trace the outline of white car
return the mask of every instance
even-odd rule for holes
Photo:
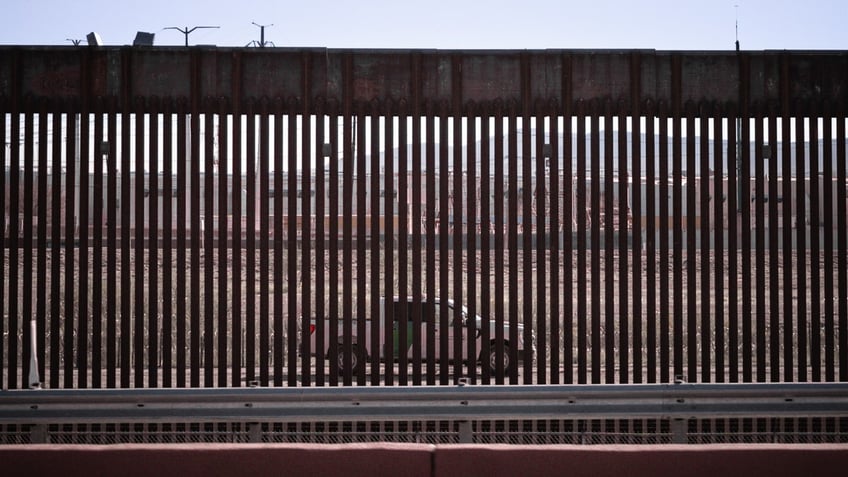
[[[440,353],[443,336],[447,340],[448,360],[454,361],[454,346],[457,339],[461,341],[462,361],[468,363],[468,347],[469,333],[474,335],[478,355],[474,361],[490,367],[492,373],[496,372],[497,356],[496,324],[494,319],[489,320],[489,338],[490,343],[488,356],[483,355],[482,317],[476,315],[473,321],[469,319],[468,309],[463,305],[460,310],[462,324],[459,328],[461,335],[457,338],[455,325],[456,305],[452,300],[447,300],[448,324],[447,330],[442,330],[440,315],[442,308],[439,300],[429,301],[422,297],[420,315],[420,350],[423,361],[428,360],[427,341],[428,331],[431,321],[435,332],[435,357],[437,361],[443,359]],[[354,319],[352,324],[351,353],[350,362],[346,362],[344,356],[345,342],[341,319],[338,324],[337,349],[331,349],[329,336],[330,330],[329,320],[324,320],[324,350],[317,350],[316,327],[314,321],[309,329],[312,354],[316,355],[320,352],[325,359],[337,361],[340,370],[357,371],[364,367],[365,363],[375,350],[371,337],[371,319],[365,319],[365,337],[358,337],[358,320]],[[528,346],[524,342],[524,325],[517,323],[517,341],[512,343],[510,335],[510,324],[506,321],[503,325],[503,368],[506,376],[518,365],[511,360],[511,348],[516,347],[518,361],[535,358],[535,335]],[[415,335],[413,317],[413,300],[409,297],[405,317],[407,323],[406,330],[407,356],[411,360],[413,356],[413,342]],[[396,297],[393,301],[393,355],[392,362],[398,358],[399,336],[400,302]],[[380,329],[380,342],[378,348],[381,360],[386,360],[385,332]],[[385,323],[385,298],[380,299],[380,327]]]

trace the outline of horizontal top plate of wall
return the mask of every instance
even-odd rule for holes
[[[342,113],[401,112],[412,115],[437,114],[560,114],[591,102],[612,105],[616,113],[639,114],[654,105],[664,104],[670,116],[684,115],[689,102],[716,102],[724,110],[737,109],[741,115],[754,105],[767,106],[779,114],[795,114],[801,104],[823,104],[837,114],[848,109],[848,51],[709,51],[695,52],[639,50],[359,50],[311,48],[123,47],[52,47],[0,46],[0,109],[13,112],[39,108],[40,101],[50,102],[50,110],[76,111],[95,108],[99,97],[112,98],[118,111],[156,110],[164,99],[180,100],[173,104],[192,112],[212,109],[208,98],[218,98],[214,111],[240,112],[282,109],[313,113],[326,107]]]

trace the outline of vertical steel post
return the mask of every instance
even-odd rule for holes
[[[604,288],[604,309],[603,313],[604,333],[604,383],[616,383],[616,369],[617,363],[615,335],[616,326],[615,313],[616,298],[615,293],[615,232],[614,223],[615,217],[614,210],[615,206],[614,197],[615,179],[613,106],[611,100],[607,99],[604,103],[603,121],[604,137],[603,160],[604,167],[603,202],[603,226]],[[601,218],[600,209],[598,209],[598,218]]]
[[[49,168],[48,164],[49,138],[48,99],[42,98],[39,102],[38,131],[38,181],[37,210],[32,210],[32,214],[37,214],[37,272],[36,295],[37,305],[35,314],[37,337],[33,351],[37,351],[38,361],[37,371],[39,383],[46,381],[46,337],[48,332],[47,327],[47,239],[47,224],[48,196],[47,182]],[[95,303],[99,303],[100,292],[99,283],[95,281]],[[101,243],[97,243],[95,249],[100,252]],[[102,134],[102,117],[99,116],[101,132]],[[93,349],[100,350],[99,341]],[[100,175],[102,181],[102,160],[101,163]],[[99,316],[99,308],[93,314]],[[97,375],[99,381],[99,361]],[[100,203],[102,216],[102,200]],[[100,270],[97,265],[94,270]]]
[[[231,210],[228,206],[228,199],[233,198],[241,192],[229,187],[231,175],[229,171],[229,131],[230,116],[228,112],[232,107],[225,98],[219,98],[216,110],[218,123],[214,133],[218,143],[216,147],[218,179],[217,185],[218,203],[218,256],[216,273],[218,274],[217,293],[217,375],[216,386],[225,387],[228,383],[228,373],[233,372],[238,360],[232,358],[232,367],[228,368],[229,355],[232,351],[228,350],[229,320],[227,308],[232,302],[228,292],[232,272],[228,273],[228,263],[232,263],[241,258],[234,256],[228,257],[228,253],[231,246],[229,242],[232,228],[229,222],[235,223]],[[169,192],[165,187],[165,194]],[[240,373],[234,373],[235,377]]]
[[[588,321],[586,288],[587,284],[587,230],[587,195],[586,156],[586,121],[584,101],[577,101],[576,110],[576,119],[577,123],[576,136],[576,187],[575,200],[576,204],[577,264],[576,274],[577,288],[576,292],[577,298],[576,316],[577,324],[577,373],[576,382],[584,385],[587,381],[587,360],[588,349],[587,331]]]
[[[627,110],[629,105],[623,100],[618,102],[617,121],[618,170],[616,176],[618,183],[618,256],[619,268],[618,329],[619,337],[617,366],[619,370],[618,383],[630,383],[631,366],[630,353],[637,348],[630,349],[631,319],[634,338],[637,324],[641,317],[631,313],[628,304],[630,300],[629,285],[631,283],[628,259],[628,247],[632,246],[634,253],[638,248],[633,244],[629,244],[629,237],[637,227],[635,223],[631,229],[629,223],[629,209],[628,184],[629,180],[628,167],[628,139]],[[633,264],[634,272],[632,283],[635,292],[636,278],[635,270],[638,264],[635,259]],[[637,153],[634,149],[632,153],[631,161],[635,160]],[[635,167],[632,172],[634,177],[638,177]],[[633,185],[634,191],[638,185],[635,181]],[[634,306],[636,302],[636,297],[632,296]],[[638,118],[630,118],[638,122]]]
[[[231,301],[232,305],[231,314],[231,361],[230,365],[231,381],[231,386],[236,387],[242,386],[244,361],[243,346],[243,333],[245,318],[242,313],[242,276],[243,259],[242,255],[243,245],[242,238],[243,230],[242,226],[243,210],[242,198],[243,194],[242,172],[245,158],[242,152],[244,146],[242,104],[244,100],[241,89],[242,81],[242,54],[234,53],[232,59],[232,87],[231,100],[232,147],[231,156],[232,160],[231,205],[232,226],[231,233],[231,253],[232,258],[230,279],[232,284]],[[278,135],[276,141],[281,141]]]
[[[304,363],[310,363],[309,354],[314,353],[316,357],[315,385],[320,386],[325,386],[325,362],[323,352],[326,348],[325,336],[326,316],[325,296],[329,296],[331,301],[337,299],[335,294],[326,295],[325,267],[326,231],[325,221],[326,215],[326,162],[330,152],[326,150],[325,129],[325,101],[321,99],[316,102],[315,119],[314,151],[315,169],[315,265],[315,331],[316,335],[315,344],[315,350],[310,348],[309,322],[304,320],[305,327],[302,331],[302,339],[304,343],[304,349],[302,353]],[[281,215],[280,210],[275,207],[275,216]],[[276,135],[275,141],[279,141],[280,136]],[[314,317],[306,315],[310,320]]]
[[[630,243],[632,258],[632,298],[633,302],[632,313],[632,357],[633,383],[643,383],[644,366],[643,361],[643,299],[642,288],[643,252],[645,247],[642,241],[643,217],[642,212],[642,140],[641,57],[640,53],[633,53],[630,62],[630,100],[631,140],[631,170],[629,212],[630,225],[632,236]],[[620,196],[620,202],[628,203],[627,199]],[[645,209],[648,213],[653,214],[653,209]],[[653,162],[653,158],[648,158],[648,162]],[[624,213],[625,218],[629,215]]]
[[[504,340],[505,306],[504,301],[506,294],[501,292],[505,288],[504,271],[504,239],[506,232],[504,216],[504,203],[506,191],[504,189],[504,166],[507,160],[504,154],[504,125],[503,106],[499,101],[495,104],[493,116],[495,128],[494,139],[494,220],[495,233],[494,254],[494,279],[495,299],[494,309],[495,323],[494,349],[495,362],[493,367],[490,359],[490,371],[495,375],[495,384],[505,384],[503,364],[504,348],[502,344]]]
[[[838,232],[834,222],[835,216],[834,204],[835,200],[834,187],[834,152],[835,140],[833,133],[834,112],[830,101],[824,102],[822,139],[823,145],[822,157],[823,163],[823,213],[822,222],[824,262],[823,298],[824,304],[824,326],[823,330],[825,339],[824,350],[825,381],[834,381],[836,377],[835,367],[837,358],[835,349],[837,328],[835,321],[837,296],[833,295],[837,290],[834,280],[834,237]]]
[[[700,187],[700,251],[701,275],[700,279],[701,297],[700,324],[700,360],[699,365],[701,382],[709,382],[713,381],[712,337],[713,331],[711,316],[714,312],[711,309],[712,302],[711,295],[710,267],[711,241],[710,202],[716,203],[719,199],[713,194],[711,200],[710,181],[710,161],[715,165],[715,158],[711,161],[709,148],[712,106],[708,103],[701,103],[699,107],[699,117],[700,179],[698,183]],[[719,224],[713,224],[717,229]]]
[[[672,365],[670,361],[671,347],[670,338],[671,332],[669,319],[671,306],[670,300],[669,265],[669,242],[670,230],[673,224],[669,224],[670,211],[669,178],[669,167],[668,104],[662,100],[659,104],[659,232],[659,271],[660,275],[659,286],[659,347],[660,373],[659,382],[666,383],[671,381],[670,373]]]
[[[591,336],[591,384],[597,384],[601,383],[601,277],[601,256],[600,252],[601,244],[600,238],[601,232],[601,202],[600,187],[601,183],[600,114],[598,101],[593,99],[590,104],[591,148],[590,152],[591,190],[591,214],[589,218],[591,222]]]
[[[148,305],[147,328],[147,345],[148,377],[147,386],[152,388],[159,387],[159,370],[161,365],[159,356],[160,328],[162,333],[166,330],[160,327],[159,296],[160,296],[159,274],[162,270],[159,264],[159,198],[160,193],[159,178],[160,162],[159,158],[160,130],[159,113],[162,104],[155,97],[150,107],[151,114],[148,115],[148,149],[147,153],[148,163],[147,173],[148,177],[147,195],[148,215],[147,223],[148,233]]]
[[[728,313],[728,382],[739,382],[739,320],[738,285],[738,245],[740,214],[740,205],[738,201],[738,183],[737,168],[735,162],[739,154],[737,147],[738,136],[736,125],[739,121],[737,117],[737,105],[729,104],[727,115],[727,148],[726,161],[727,165],[728,229],[727,269],[728,297],[729,308]]]
[[[646,383],[658,383],[657,376],[657,341],[658,331],[657,320],[660,313],[657,302],[657,209],[657,177],[656,164],[658,160],[656,153],[656,127],[655,104],[652,100],[648,100],[645,107],[645,236],[646,264],[645,268],[646,280],[646,311],[645,315],[646,327]],[[636,182],[634,177],[634,187],[639,187]],[[638,211],[634,204],[634,210]]]
[[[173,292],[174,276],[173,272],[174,268],[173,253],[174,246],[173,233],[176,225],[174,221],[175,190],[173,165],[175,157],[173,153],[174,139],[173,134],[174,130],[173,99],[169,98],[163,101],[162,116],[162,158],[163,170],[162,193],[162,294],[162,387],[172,387],[174,382],[174,299]]]
[[[724,189],[725,157],[730,157],[724,155],[724,132],[721,105],[713,103],[712,122],[714,130],[713,147],[713,161],[714,165],[712,203],[713,208],[714,240],[713,255],[715,259],[714,271],[715,297],[713,301],[714,311],[715,341],[715,352],[714,365],[716,382],[725,382],[726,378],[725,369],[725,352],[728,348],[725,342],[727,334],[735,334],[733,329],[725,332],[725,312],[724,299],[726,287],[724,283],[725,272],[724,261],[725,257],[724,242],[724,220],[735,221],[735,210],[727,208],[727,218],[724,209],[726,193],[730,188]],[[735,307],[735,302],[730,301],[728,306]],[[732,167],[729,163],[727,168],[728,172]]]
[[[294,332],[301,344],[301,381],[304,386],[312,385],[310,340],[306,338],[313,312],[313,293],[311,273],[312,267],[312,230],[311,217],[313,213],[312,206],[312,161],[318,166],[318,150],[312,147],[312,135],[314,131],[312,124],[311,71],[312,63],[309,52],[303,52],[300,57],[301,73],[301,92],[300,105],[301,135],[300,139],[301,151],[300,161],[302,198],[301,207],[302,224],[301,229],[301,269],[302,283],[300,328],[289,332]]]
[[[409,385],[408,360],[412,342],[409,338],[412,324],[409,307],[405,305],[411,297],[409,293],[409,240],[411,216],[410,211],[410,185],[408,147],[409,143],[408,124],[408,104],[407,100],[401,100],[398,105],[398,150],[397,167],[398,187],[397,191],[398,199],[397,203],[398,229],[397,233],[398,261],[398,302],[402,304],[396,311],[395,321],[397,325],[398,384],[402,386]]]

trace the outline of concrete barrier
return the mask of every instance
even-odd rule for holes
[[[436,448],[434,464],[435,477],[466,476],[596,476],[600,477],[645,476],[725,477],[738,476],[848,476],[848,446],[832,445],[643,445],[589,446],[522,446],[503,445],[497,446],[458,445]]]
[[[119,477],[189,475],[215,476],[256,475],[312,476],[343,475],[347,477],[400,476],[420,477],[485,476],[645,476],[676,475],[689,477],[708,476],[848,476],[848,445],[653,445],[586,446],[458,445],[435,446],[423,444],[358,444],[336,445],[296,444],[141,444],[100,446],[70,445],[20,445],[0,446],[0,476],[96,476],[115,475]]]
[[[347,477],[401,476],[418,477],[431,477],[433,447],[428,445],[406,444],[359,444],[337,445],[283,444],[141,444],[131,445],[87,446],[83,445],[46,445],[0,446],[0,475],[7,477],[27,476],[38,477],[46,476],[81,477],[108,476],[129,477],[204,476],[320,476],[343,475]]]

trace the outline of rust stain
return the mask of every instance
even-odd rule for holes
[[[58,69],[44,71],[33,76],[24,89],[37,96],[60,96],[64,97],[76,95],[80,94],[80,82],[78,69],[74,67],[66,67]]]

